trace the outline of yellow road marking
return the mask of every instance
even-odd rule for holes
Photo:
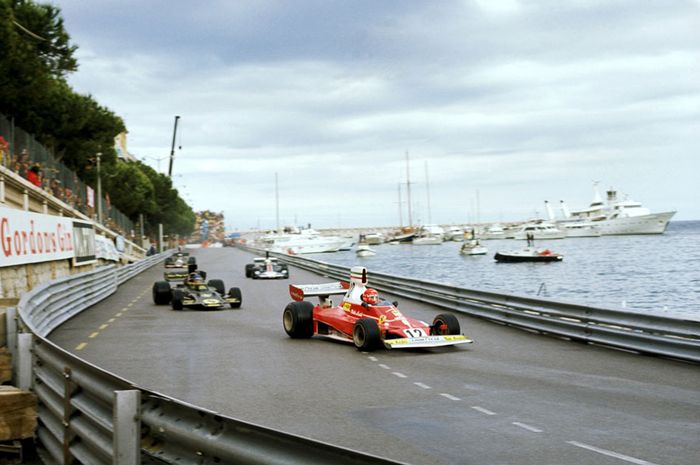
[[[111,323],[115,321],[116,319],[114,318],[112,318],[108,320],[108,323]]]
[[[127,306],[127,308],[134,306],[133,305],[133,303],[129,303]]]
[[[118,317],[122,316],[122,312],[120,312],[114,315],[117,317]]]
[[[99,336],[99,332],[94,332],[90,334],[89,338],[95,338],[98,334]]]
[[[79,344],[75,349],[76,350],[81,350],[87,346],[87,343],[83,342]]]
[[[108,324],[104,324],[100,326],[99,329],[102,330],[106,329],[109,325]]]

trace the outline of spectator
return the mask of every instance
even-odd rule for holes
[[[5,166],[6,161],[7,159],[9,163],[8,157],[9,153],[9,143],[5,140],[3,136],[0,136],[0,166]]]
[[[35,165],[30,168],[27,172],[27,180],[33,184],[38,187],[42,186],[39,167]]]
[[[155,255],[157,253],[156,250],[156,249],[152,243],[150,247],[148,250],[146,255],[149,256]]]

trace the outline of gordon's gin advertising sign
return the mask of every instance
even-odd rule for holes
[[[73,258],[75,254],[72,219],[58,216],[47,215],[0,207],[0,267]]]

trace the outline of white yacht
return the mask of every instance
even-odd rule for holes
[[[643,207],[641,203],[628,199],[619,201],[615,190],[611,189],[607,191],[607,204],[603,203],[597,188],[597,183],[594,183],[594,200],[588,208],[570,211],[570,218],[590,221],[598,227],[602,235],[654,234],[663,234],[676,211],[672,211],[660,213],[653,213],[647,208]]]
[[[562,239],[566,237],[566,233],[555,226],[554,224],[546,222],[537,222],[535,223],[528,223],[522,226],[514,235],[514,239],[518,239],[523,240],[527,239],[528,234],[531,234],[533,239],[537,240],[550,239]]]
[[[346,238],[335,236],[323,236],[315,230],[311,229],[304,229],[299,232],[283,233],[279,234],[275,233],[266,235],[260,238],[261,245],[266,250],[283,253],[292,254],[304,254],[317,253],[336,252],[346,244]]]
[[[596,224],[589,220],[578,218],[572,218],[570,213],[563,201],[560,202],[560,206],[563,217],[563,219],[556,219],[548,201],[545,200],[545,207],[550,221],[553,221],[557,228],[565,232],[567,238],[578,237],[600,237],[601,235],[600,229]]]
[[[438,245],[443,243],[444,237],[444,230],[442,227],[435,225],[425,225],[420,228],[418,233],[412,240],[412,245]]]
[[[486,229],[480,236],[481,239],[505,239],[506,237],[505,231],[503,227],[499,224],[493,224]]]
[[[464,235],[464,230],[457,226],[450,226],[445,229],[444,235],[444,241],[456,241],[458,242],[463,241]]]

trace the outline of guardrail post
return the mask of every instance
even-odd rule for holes
[[[5,183],[4,176],[0,176],[0,203],[5,203]]]
[[[25,189],[23,193],[23,208],[25,211],[29,211],[29,194],[27,189]]]
[[[14,307],[8,307],[6,310],[6,336],[7,346],[10,352],[12,359],[12,368],[13,378],[15,378],[17,371],[17,333],[18,335],[17,326],[17,309]],[[18,380],[13,379],[14,383]]]
[[[23,390],[28,390],[31,388],[32,374],[32,353],[33,335],[30,333],[21,333],[17,335],[17,348],[16,352],[17,358],[17,386]]]
[[[141,422],[140,415],[141,393],[139,390],[114,391],[113,423],[114,425],[113,448],[114,452],[113,465],[140,465]]]

